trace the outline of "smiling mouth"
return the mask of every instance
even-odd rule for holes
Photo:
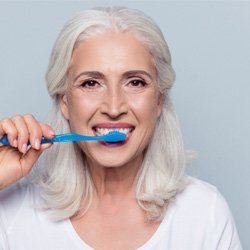
[[[94,130],[96,135],[98,136],[102,136],[114,131],[119,131],[117,132],[123,133],[127,135],[132,132],[134,128],[133,127],[127,128],[110,128],[98,127],[94,127],[93,130]]]

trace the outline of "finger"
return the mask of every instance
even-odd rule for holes
[[[6,134],[8,138],[9,144],[13,147],[17,147],[17,137],[18,133],[16,128],[15,126],[9,118],[2,120],[0,123],[0,138],[1,138]]]
[[[40,150],[35,150],[37,149],[30,148],[25,155],[24,154],[20,161],[21,165],[21,168],[22,176],[26,176],[30,171],[35,163],[43,152],[47,149],[51,147],[54,144],[43,144],[40,148]]]
[[[28,146],[29,133],[28,128],[24,119],[21,115],[17,115],[12,118],[11,119],[17,130],[18,134],[18,147],[19,151],[25,154],[27,152]]]
[[[30,139],[31,146],[35,149],[39,150],[41,145],[40,146],[42,136],[43,136],[47,138],[53,138],[55,134],[54,130],[48,125],[40,123],[40,122],[35,119],[32,115],[28,114],[23,116],[24,120],[25,121],[29,131]]]
[[[23,117],[25,122],[28,129],[29,135],[29,140],[31,145],[34,149],[38,150],[40,149],[40,145],[42,134],[42,130],[39,122],[31,115],[24,115]]]
[[[41,126],[43,136],[47,138],[53,138],[55,136],[55,132],[52,127],[46,124],[42,124],[41,122],[40,126]]]

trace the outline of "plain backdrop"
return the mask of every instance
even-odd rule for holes
[[[217,186],[228,202],[233,214],[244,249],[250,249],[250,144],[250,12],[250,2],[246,1],[141,1],[0,1],[0,119],[17,114],[31,113],[41,121],[45,121],[52,102],[47,94],[44,77],[50,53],[54,42],[65,21],[80,10],[101,5],[121,5],[141,9],[154,18],[163,31],[170,48],[177,77],[172,94],[173,100],[182,128],[186,148],[197,152],[197,159],[190,164],[188,172]]]

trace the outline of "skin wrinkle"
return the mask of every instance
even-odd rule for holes
[[[73,53],[70,68],[67,76],[68,84],[68,88],[65,95],[61,99],[61,105],[65,118],[69,120],[72,132],[86,134],[93,134],[92,128],[96,123],[103,122],[123,122],[130,123],[136,128],[132,133],[132,137],[122,150],[118,148],[109,149],[105,149],[97,143],[80,142],[78,144],[85,153],[95,187],[101,189],[106,188],[112,193],[118,190],[117,186],[133,188],[135,182],[135,178],[142,163],[144,151],[151,137],[155,124],[160,113],[162,104],[159,97],[159,93],[156,82],[157,77],[155,68],[152,62],[152,57],[147,48],[143,45],[129,33],[108,33],[100,35],[99,39],[93,38],[78,44]],[[145,86],[133,87],[129,85],[132,78],[141,79],[147,84]],[[98,82],[98,87],[88,88],[82,86],[83,81],[93,79]],[[97,193],[108,193],[105,191],[101,191]],[[109,184],[114,188],[108,189]],[[127,188],[122,188],[126,191]]]
[[[100,72],[96,71],[85,71],[87,72],[82,72],[75,77],[74,79],[74,83],[82,76],[86,76],[95,78],[102,79],[106,80],[105,75]],[[122,77],[122,79],[125,78],[125,79],[129,77],[129,76],[140,75],[146,75],[152,81],[153,79],[151,75],[147,72],[143,70],[130,70],[132,71],[125,72]]]

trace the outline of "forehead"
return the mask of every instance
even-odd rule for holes
[[[107,70],[132,70],[132,69],[153,71],[154,68],[152,56],[148,48],[141,42],[131,33],[124,33],[106,32],[106,33],[90,38],[79,43],[76,47],[73,52],[70,66],[70,70],[78,71],[79,70],[100,70],[98,69]]]

